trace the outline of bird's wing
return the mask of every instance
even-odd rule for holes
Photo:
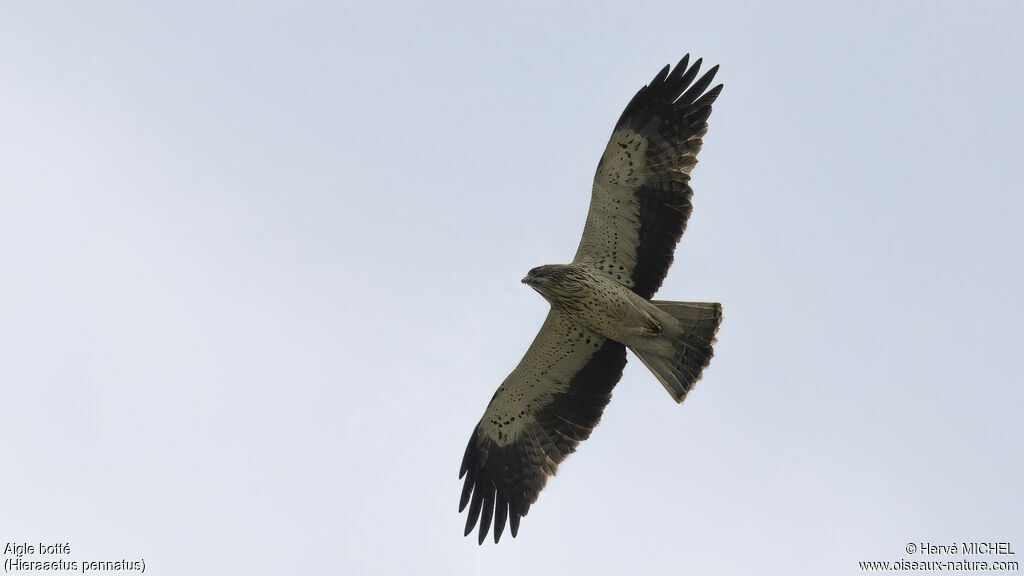
[[[626,363],[625,347],[574,323],[560,312],[552,310],[523,359],[497,390],[468,442],[459,477],[465,477],[459,511],[469,505],[465,534],[469,534],[480,519],[479,542],[483,543],[493,518],[495,543],[499,540],[508,519],[513,538],[517,534],[520,519],[536,500],[548,477],[554,475],[558,466],[596,426]]]
[[[672,262],[674,250],[685,228],[691,209],[690,173],[696,162],[713,103],[721,91],[721,84],[706,91],[719,67],[714,67],[695,82],[701,61],[688,68],[688,54],[671,71],[668,65],[646,86],[640,89],[627,106],[617,123],[595,174],[589,211],[581,241],[573,261],[591,265],[646,298],[651,298],[661,285]]]

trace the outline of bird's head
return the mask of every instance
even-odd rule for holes
[[[545,265],[532,268],[522,280],[522,282],[540,291],[540,288],[549,284],[552,278],[553,270],[553,266],[549,265]]]
[[[574,285],[570,276],[568,266],[554,264],[534,267],[521,281],[530,286],[551,302],[564,296],[565,289]]]
[[[550,264],[533,268],[521,281],[530,286],[548,301],[553,307],[564,308],[579,300],[588,289],[586,282],[586,274],[573,265]]]

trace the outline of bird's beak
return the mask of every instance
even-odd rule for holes
[[[521,282],[525,284],[530,284],[530,279],[527,275],[527,277],[522,278]]]

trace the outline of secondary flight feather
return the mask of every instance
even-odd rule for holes
[[[682,401],[709,364],[723,309],[719,303],[652,301],[673,262],[674,250],[692,212],[690,179],[713,106],[723,86],[711,87],[718,65],[698,78],[701,59],[690,65],[688,54],[673,68],[666,66],[632,98],[617,122],[597,168],[583,236],[571,264],[534,267],[523,280],[551,303],[550,313],[522,360],[496,391],[471,436],[461,465],[460,478],[465,478],[459,508],[460,512],[469,506],[465,532],[467,536],[479,522],[478,542],[482,543],[492,525],[496,544],[508,524],[513,537],[547,480],[596,426],[625,365],[627,347],[649,368],[677,403]]]

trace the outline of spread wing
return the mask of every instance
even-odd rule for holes
[[[574,262],[589,264],[646,298],[651,298],[660,287],[673,260],[674,249],[684,230],[691,211],[690,171],[695,166],[713,103],[723,87],[719,85],[705,92],[718,70],[716,65],[695,82],[701,63],[699,59],[688,69],[688,54],[670,73],[668,65],[646,86],[641,88],[626,107],[616,126],[596,171],[587,221]]]
[[[552,310],[523,359],[497,390],[468,442],[459,477],[465,477],[459,511],[469,505],[465,534],[470,534],[479,519],[479,544],[484,541],[493,518],[494,540],[497,544],[508,519],[513,538],[517,535],[520,518],[525,516],[549,477],[555,474],[558,466],[596,426],[626,363],[625,346],[574,324],[560,312]]]

